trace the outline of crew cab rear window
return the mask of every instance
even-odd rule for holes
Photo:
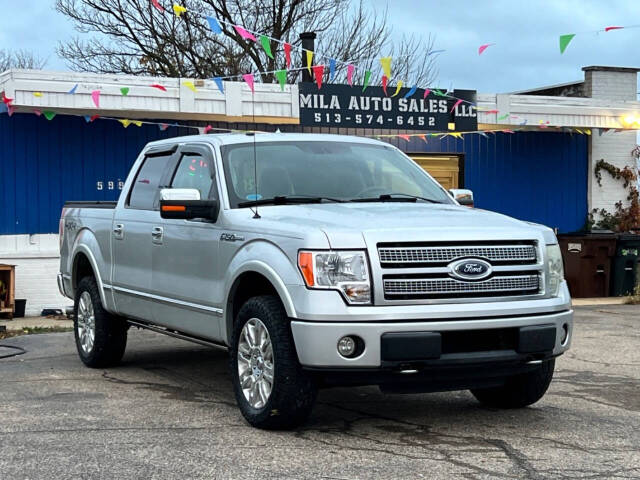
[[[132,187],[129,197],[128,206],[132,208],[146,210],[153,210],[156,204],[156,200],[159,193],[159,188],[160,182],[166,171],[169,162],[173,157],[172,153],[167,155],[149,156],[145,157],[142,166],[139,170]]]

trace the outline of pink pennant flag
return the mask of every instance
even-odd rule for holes
[[[151,0],[151,2],[155,8],[159,11],[163,13],[166,10],[159,4],[159,0]]]
[[[383,75],[382,78],[382,88],[385,94],[385,96],[388,96],[387,88],[388,78],[386,75]]]
[[[605,32],[610,32],[608,31],[622,29],[625,27],[621,26],[607,26],[609,27],[605,27]]]
[[[101,94],[100,90],[93,90],[91,94],[93,101],[96,107],[96,108],[100,108],[100,94]]]
[[[406,141],[410,141],[410,136],[405,134],[401,134],[397,135],[398,137],[399,138],[404,139]]]
[[[457,106],[461,104],[464,101],[460,99],[458,99],[454,104],[450,112],[451,113],[455,110]]]
[[[43,113],[39,110],[37,109],[32,112],[37,116],[41,116],[42,114]]]
[[[207,125],[204,129],[204,134],[206,134],[214,128],[210,125]]]
[[[284,48],[286,63],[286,67],[289,68],[291,63],[291,44],[287,43],[284,43],[283,48]]]
[[[353,75],[355,68],[353,65],[349,64],[347,67],[347,80],[350,86],[351,85],[352,87],[353,83]]]
[[[163,123],[159,125],[159,129],[162,131],[166,131],[168,129],[169,125],[165,123]]]
[[[428,88],[426,88],[423,95],[423,99],[427,97],[430,93],[432,91]]]
[[[166,92],[168,90],[165,87],[159,84],[153,84],[149,87],[155,88],[162,91]]]
[[[497,110],[488,110],[483,113],[492,114],[497,114],[500,112]]]
[[[478,50],[478,55],[480,55],[490,46],[496,45],[493,43],[487,43],[489,44],[484,44],[479,47]]]
[[[317,65],[313,66],[313,71],[318,88],[319,89],[321,88],[323,79],[324,71],[325,68],[324,65]]]
[[[254,75],[252,74],[243,74],[243,78],[245,81],[249,86],[253,94],[254,92],[255,94],[254,87]]]
[[[234,28],[241,37],[252,41],[257,42],[257,38],[252,34],[239,25],[234,25]]]

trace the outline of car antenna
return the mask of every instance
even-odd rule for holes
[[[256,131],[252,132],[248,132],[247,135],[253,135],[253,145],[254,167],[254,178],[255,194],[254,198],[257,202],[258,198],[257,159],[256,136]],[[255,129],[255,100],[254,96],[255,94],[252,88],[252,114],[254,127]],[[260,219],[261,217],[258,212],[258,206],[256,203],[253,218],[256,219]]]

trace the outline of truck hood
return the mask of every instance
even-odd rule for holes
[[[290,228],[303,230],[312,227],[321,229],[326,235],[332,248],[361,248],[372,242],[388,242],[482,240],[535,239],[549,243],[555,243],[555,237],[552,231],[546,227],[521,221],[498,213],[454,205],[394,202],[386,203],[332,203],[260,207],[260,213],[264,220],[272,221],[280,227],[290,226]]]

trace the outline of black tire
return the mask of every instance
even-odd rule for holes
[[[507,409],[522,408],[533,404],[542,398],[548,389],[554,373],[555,359],[544,362],[534,370],[507,378],[503,386],[483,389],[477,389],[471,390],[472,394],[483,404],[491,407]]]
[[[74,333],[78,354],[85,365],[92,368],[101,368],[115,365],[119,363],[125,351],[128,327],[124,320],[107,312],[103,307],[96,282],[93,277],[84,277],[79,282],[76,291],[74,306]],[[79,327],[78,310],[81,297],[84,292],[88,293],[92,303],[95,322],[95,334],[92,346],[86,351],[82,346],[79,334]]]
[[[304,423],[311,413],[315,401],[317,390],[315,383],[311,377],[303,371],[299,363],[290,327],[289,320],[279,299],[273,296],[258,296],[249,299],[241,308],[235,320],[230,351],[230,367],[237,404],[246,420],[254,427],[267,430],[290,429]],[[254,408],[245,397],[241,385],[238,364],[238,348],[242,331],[246,323],[253,318],[259,319],[267,329],[271,341],[273,353],[273,382],[270,395],[262,408]]]

